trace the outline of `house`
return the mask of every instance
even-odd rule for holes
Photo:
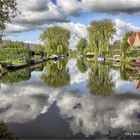
[[[140,47],[140,32],[137,32],[135,37],[131,36],[132,37],[128,37],[128,42],[130,45],[130,47]]]
[[[140,47],[140,33],[139,31],[136,35],[135,39],[134,46],[136,46]]]

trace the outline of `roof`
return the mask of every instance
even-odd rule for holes
[[[135,41],[135,37],[129,37],[128,40],[130,45],[133,46]]]
[[[139,89],[140,87],[140,80],[137,81],[137,85],[136,89]]]
[[[140,32],[137,33],[139,38],[140,40]]]

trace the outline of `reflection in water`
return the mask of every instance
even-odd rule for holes
[[[87,70],[88,69],[85,63],[85,60],[80,58],[78,58],[77,61],[77,65],[76,65],[78,69],[81,73],[85,73]]]
[[[16,139],[16,138],[12,132],[11,133],[7,126],[4,122],[0,122],[0,139]]]
[[[120,68],[115,69],[111,66],[107,64],[91,63],[91,66],[83,70],[78,69],[78,63],[83,64],[83,62],[77,62],[72,59],[67,64],[67,60],[63,60],[56,63],[50,62],[44,65],[44,71],[33,71],[30,78],[26,81],[16,83],[9,87],[6,87],[0,90],[0,121],[4,121],[10,125],[10,130],[15,133],[16,136],[20,138],[36,138],[33,136],[37,136],[43,138],[57,138],[61,132],[67,132],[60,136],[66,138],[75,138],[78,134],[79,138],[96,136],[103,137],[108,137],[119,134],[123,132],[140,132],[140,124],[139,126],[140,118],[140,89],[136,87],[138,87],[139,83],[138,71],[133,74],[129,68],[123,65],[123,72],[128,74],[123,80]],[[55,132],[49,133],[49,130],[55,130],[56,126],[59,129]],[[86,61],[84,61],[84,66],[87,67],[88,66]],[[56,125],[61,124],[60,126],[51,125],[55,123]],[[24,130],[24,133],[20,130]],[[42,133],[40,135],[40,129]],[[35,126],[37,127],[35,131]]]
[[[80,97],[74,94],[69,94],[64,95],[59,99],[57,103],[60,109],[61,115],[64,118],[69,120],[70,126],[74,134],[81,133],[87,136],[87,137],[96,134],[98,131],[100,134],[107,135],[112,130],[119,129],[123,131],[131,131],[135,132],[140,131],[140,127],[139,123],[140,119],[139,120],[138,115],[140,112],[140,98],[126,97],[114,96],[103,98],[105,97],[96,97],[89,95]]]
[[[106,96],[111,95],[113,91],[112,92],[112,88],[114,84],[112,80],[112,78],[109,74],[109,69],[110,69],[108,65],[106,64],[98,64],[96,61],[93,65],[92,63],[92,68],[90,73],[89,74],[89,88],[92,95],[99,95]]]
[[[1,82],[9,84],[16,83],[23,81],[25,81],[29,79],[30,79],[31,75],[31,71],[29,67],[26,67],[26,68],[11,72],[9,72],[3,76],[1,78]]]
[[[45,67],[45,73],[43,73],[43,75],[41,77],[42,80],[49,86],[57,88],[58,87],[64,86],[69,84],[70,80],[69,70],[66,66],[66,65],[68,61],[67,59],[63,60],[62,60],[55,63],[51,62],[47,63]]]

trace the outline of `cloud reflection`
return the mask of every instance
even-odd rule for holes
[[[87,137],[93,135],[97,132],[98,132],[104,135],[109,133],[109,130],[116,129],[121,129],[125,131],[127,130],[131,130],[135,131],[140,130],[139,119],[137,115],[140,111],[140,103],[139,99],[124,98],[124,99],[119,96],[113,97],[105,97],[107,98],[101,97],[95,97],[90,95],[86,96],[82,96],[80,97],[74,94],[66,94],[60,98],[57,103],[60,109],[61,114],[64,118],[69,120],[70,125],[71,129],[73,132],[73,134],[81,133],[87,136]]]

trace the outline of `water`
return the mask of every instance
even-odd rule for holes
[[[92,62],[80,58],[78,59],[67,59],[56,62],[52,61],[40,64],[33,67],[28,67],[24,69],[13,72],[10,72],[1,78],[0,101],[0,120],[5,123],[0,123],[0,134],[8,131],[7,135],[12,138],[15,137],[25,139],[33,138],[31,139],[43,138],[47,139],[54,138],[106,138],[111,138],[115,139],[124,138],[140,138],[140,70],[132,68],[128,65],[121,65],[117,64]],[[1,129],[5,124],[5,130]]]

